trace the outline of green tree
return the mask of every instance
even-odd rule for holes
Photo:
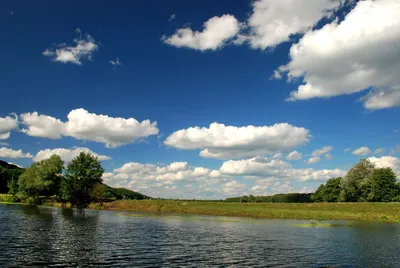
[[[52,155],[50,158],[34,163],[28,168],[25,171],[18,179],[18,185],[19,195],[23,197],[32,197],[36,200],[37,197],[42,194],[58,194],[51,192],[55,190],[53,189],[58,189],[58,187],[64,163],[58,155]]]
[[[328,180],[325,187],[323,201],[326,202],[338,202],[339,200],[340,195],[341,191],[340,185],[342,178],[343,177],[339,177],[337,178],[333,178]]]
[[[83,206],[90,202],[91,196],[92,191],[95,185],[102,182],[102,177],[104,170],[101,165],[101,162],[93,154],[81,152],[78,156],[73,159],[68,165],[66,169],[66,173],[61,185],[62,199],[65,201],[71,202],[73,205]]]
[[[321,184],[315,192],[316,193],[312,194],[312,198],[311,196],[313,202],[324,202],[325,189],[325,185],[323,184]]]
[[[355,166],[354,165],[342,180],[341,179],[340,186],[341,190],[340,197],[340,201],[351,202],[363,202],[367,201],[367,199],[369,192],[370,180],[373,170],[374,172],[375,167],[369,160],[365,159],[361,159]]]
[[[15,196],[18,192],[18,180],[16,178],[12,178],[8,183],[7,185],[9,190],[9,192],[7,192],[13,196]]]
[[[398,189],[396,183],[396,176],[391,168],[378,168],[373,171],[370,182],[370,191],[368,197],[368,201],[375,202],[390,202],[399,194]]]

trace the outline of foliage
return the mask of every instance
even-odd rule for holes
[[[337,178],[333,178],[328,180],[326,184],[327,185],[320,185],[316,192],[312,195],[312,200],[315,202],[338,202],[341,191],[340,184],[342,179],[343,178],[339,177]]]
[[[41,195],[49,195],[58,194],[59,187],[61,178],[61,174],[63,167],[63,162],[58,155],[52,155],[49,159],[43,160],[39,162],[34,163],[28,168],[24,172],[18,179],[18,185],[19,195],[23,197],[31,197],[34,199]]]
[[[373,171],[370,182],[370,191],[368,197],[368,201],[375,202],[390,202],[399,194],[398,189],[396,183],[396,176],[393,171],[389,168],[378,168]]]
[[[340,201],[351,202],[363,202],[367,201],[368,195],[370,190],[369,185],[370,187],[370,180],[375,167],[369,160],[365,159],[361,159],[355,166],[354,165],[341,181],[340,186],[341,188]]]
[[[18,192],[18,179],[13,177],[8,183],[7,185],[9,190],[9,192],[7,192],[13,196],[15,196]]]
[[[102,166],[100,161],[93,154],[81,152],[78,156],[73,159],[68,165],[66,169],[66,173],[61,185],[61,193],[63,201],[68,201],[75,205],[82,206],[89,203],[91,199],[92,191],[95,185],[102,182],[102,177],[104,170]]]
[[[103,198],[105,199],[118,200],[124,199],[125,200],[137,200],[150,199],[150,197],[137,192],[132,191],[124,188],[113,188],[106,185],[104,185],[105,190],[103,194]]]
[[[101,183],[98,183],[93,187],[91,195],[93,200],[98,203],[102,204],[103,197],[105,192],[105,185]]]
[[[23,172],[25,170],[15,165],[0,160],[0,194],[3,193],[8,193],[9,191],[8,184],[14,177],[14,179],[18,179]]]

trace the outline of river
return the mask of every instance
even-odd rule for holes
[[[124,212],[64,209],[17,205],[0,205],[0,267],[180,267],[400,267],[400,224],[372,223],[357,223],[353,226],[347,226],[347,222],[334,222],[343,226],[335,227],[305,228],[297,225],[311,221],[281,220],[267,220],[227,217],[183,216],[144,214],[136,214]]]

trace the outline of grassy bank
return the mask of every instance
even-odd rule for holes
[[[262,218],[271,219],[293,219],[336,220],[356,220],[400,223],[400,203],[323,203],[301,204],[297,203],[285,204],[273,204],[271,203],[265,204],[233,203],[215,202],[207,202],[195,201],[191,202],[156,200],[131,200],[129,201],[117,201],[109,203],[105,203],[103,207],[106,210],[112,210],[138,212],[146,212],[163,213],[205,215],[226,216],[237,216]]]

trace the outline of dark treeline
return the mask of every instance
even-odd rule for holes
[[[113,188],[103,184],[102,177],[104,170],[99,160],[94,155],[82,152],[76,157],[64,168],[64,163],[58,155],[53,155],[49,158],[38,162],[33,163],[30,167],[23,169],[7,163],[3,161],[0,162],[0,193],[8,193],[12,195],[16,201],[20,200],[29,203],[40,204],[44,201],[52,200],[56,202],[69,203],[74,206],[83,207],[92,202],[99,202],[123,199],[149,199],[149,197],[123,188]]]
[[[309,203],[313,202],[311,196],[312,198],[312,194],[296,193],[290,193],[288,194],[277,194],[270,196],[253,196],[253,195],[237,197],[229,198],[225,199],[225,202],[230,202],[251,203]]]

